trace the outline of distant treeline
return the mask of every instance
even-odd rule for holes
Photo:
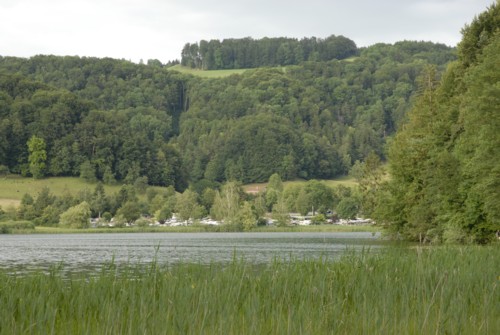
[[[295,65],[299,64],[304,61],[329,61],[335,59],[344,59],[357,54],[358,50],[355,43],[346,37],[332,35],[324,39],[314,37],[299,39],[282,37],[278,38],[264,38],[255,40],[249,37],[240,39],[209,40],[211,41],[202,40],[198,43],[187,43],[182,50],[181,64],[185,66],[207,70],[222,69],[233,69]]]

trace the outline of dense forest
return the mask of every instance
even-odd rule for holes
[[[335,59],[344,59],[355,55],[359,52],[355,43],[346,37],[332,35],[325,39],[315,38],[304,38],[300,40],[291,38],[266,38],[255,40],[251,38],[237,39],[212,40],[208,41],[202,40],[198,43],[187,43],[182,50],[181,64],[185,66],[207,70],[222,69],[233,69],[297,65],[305,61],[329,61]]]
[[[498,1],[464,28],[462,41],[458,44],[458,60],[452,63],[440,80],[432,67],[426,70],[420,84],[421,88],[414,106],[409,115],[409,121],[396,135],[389,148],[389,159],[391,180],[384,185],[380,185],[378,207],[373,214],[392,234],[411,240],[426,242],[457,242],[461,243],[476,242],[483,243],[491,240],[500,229],[500,54],[500,4]]]
[[[433,64],[440,74],[456,56],[454,49],[439,44],[404,41],[393,45],[381,44],[357,50],[358,56],[349,60],[309,61],[284,68],[260,68],[218,79],[206,79],[178,73],[154,60],[139,65],[122,60],[79,57],[37,56],[30,58],[0,57],[0,164],[11,172],[38,177],[49,176],[77,176],[111,183],[115,180],[130,182],[145,177],[150,185],[172,186],[182,191],[190,184],[216,185],[227,180],[246,182],[267,181],[272,174],[279,173],[283,179],[304,178],[330,178],[347,173],[356,161],[363,161],[372,151],[385,160],[384,144],[404,120],[417,87],[417,78],[428,65]]]

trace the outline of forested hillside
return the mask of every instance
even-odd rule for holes
[[[140,177],[155,185],[173,185],[179,190],[185,189],[189,183],[213,185],[228,180],[248,182],[266,181],[274,173],[279,173],[284,179],[301,178],[328,178],[347,173],[356,160],[362,160],[372,151],[383,159],[385,142],[405,118],[417,86],[417,78],[429,64],[435,65],[439,74],[448,62],[456,58],[454,50],[443,45],[423,42],[399,42],[394,45],[380,44],[357,50],[358,57],[346,61],[313,59],[285,68],[260,68],[219,79],[204,79],[181,74],[171,70],[153,59],[144,64],[135,64],[122,60],[77,57],[37,56],[28,59],[0,56],[0,164],[12,172],[37,176],[80,176],[92,180],[133,182]]]
[[[500,229],[500,3],[496,2],[463,30],[463,38],[458,47],[458,60],[450,65],[440,81],[432,67],[426,71],[422,81],[418,99],[409,116],[409,121],[396,135],[389,152],[390,171],[392,178],[380,194],[379,208],[374,213],[380,223],[384,223],[390,232],[410,240],[434,242],[486,242],[491,240]]]

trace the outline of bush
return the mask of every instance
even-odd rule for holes
[[[71,207],[65,212],[60,215],[60,225],[76,228],[88,228],[90,225],[90,218],[91,214],[90,205],[85,201],[75,206]]]
[[[319,225],[324,224],[326,223],[326,219],[325,215],[321,214],[318,214],[312,218],[311,223],[314,225]]]
[[[136,225],[140,227],[145,227],[149,225],[150,224],[150,220],[149,220],[145,218],[141,217],[142,218],[137,219],[135,222]]]
[[[35,225],[30,221],[7,221],[3,222],[0,222],[0,234],[5,234],[12,233],[13,230],[33,230],[35,229]]]

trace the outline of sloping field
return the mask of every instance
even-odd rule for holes
[[[248,69],[240,69],[218,70],[202,70],[190,68],[179,65],[176,65],[169,68],[167,70],[177,71],[181,73],[194,75],[195,76],[206,78],[220,78],[229,76],[235,74],[241,74]]]
[[[80,191],[86,189],[93,190],[97,184],[93,183],[88,183],[79,178],[71,177],[56,177],[36,180],[32,178],[26,178],[11,175],[6,177],[0,178],[0,206],[5,207],[18,205],[20,201],[25,193],[35,196],[45,187],[49,188],[52,194],[59,196],[66,192],[76,195]],[[117,192],[120,188],[119,184],[114,186],[104,185],[105,191],[109,194]]]

